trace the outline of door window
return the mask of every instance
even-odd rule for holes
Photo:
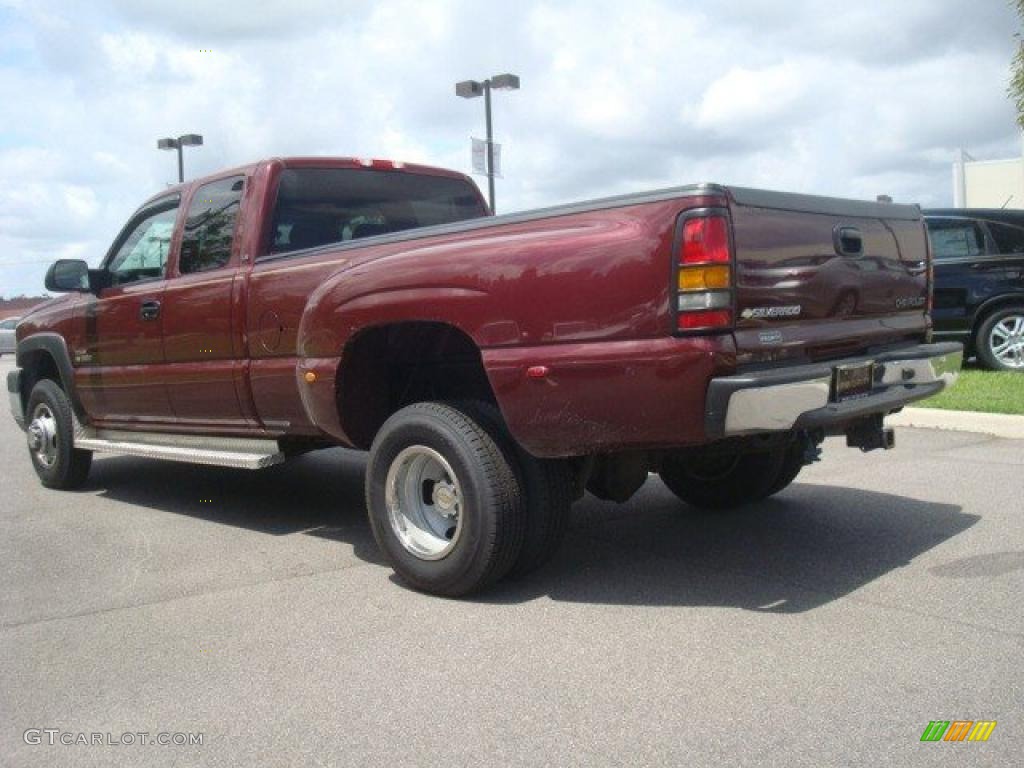
[[[111,285],[121,285],[142,280],[164,278],[177,212],[177,204],[144,217],[122,239],[107,267]]]
[[[969,220],[941,219],[927,220],[927,226],[934,255],[937,260],[971,257],[984,253],[984,239],[980,229],[975,222]]]
[[[244,186],[244,177],[233,177],[212,182],[197,189],[190,203],[184,228],[179,267],[179,273],[184,274],[206,271],[222,267],[230,261],[236,223]]]

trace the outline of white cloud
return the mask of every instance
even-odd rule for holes
[[[0,293],[38,290],[47,260],[73,252],[96,262],[133,208],[176,176],[174,154],[155,151],[157,137],[202,132],[206,144],[185,154],[190,176],[276,154],[334,154],[393,157],[469,170],[468,137],[483,134],[483,104],[454,97],[453,82],[512,70],[522,77],[523,90],[494,96],[496,138],[503,143],[504,178],[497,184],[501,211],[705,180],[868,197],[883,192],[928,204],[950,202],[950,162],[960,145],[982,158],[1021,151],[1005,86],[1017,22],[1003,2],[976,4],[967,15],[959,0],[864,1],[793,0],[783,6],[749,0],[720,4],[663,0],[525,0],[501,5],[458,0],[207,2],[120,0],[93,5],[0,3],[0,101],[6,108],[0,131]]]
[[[699,102],[695,123],[698,127],[731,131],[754,131],[758,124],[767,121],[774,121],[783,116],[791,116],[807,91],[811,79],[807,75],[808,69],[792,62],[783,63],[757,70],[735,67],[709,85]]]

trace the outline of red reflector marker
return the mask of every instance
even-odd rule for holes
[[[527,377],[533,379],[541,379],[546,377],[550,371],[549,367],[544,365],[535,365],[528,368],[526,372]]]
[[[730,259],[727,224],[725,218],[720,216],[687,219],[684,224],[681,260],[683,264],[706,263],[728,263]]]
[[[678,315],[678,329],[683,330],[693,330],[701,328],[715,328],[728,327],[731,323],[731,312],[727,310],[708,310],[682,313]]]

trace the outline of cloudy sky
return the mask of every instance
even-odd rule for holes
[[[176,178],[175,154],[155,150],[157,137],[202,132],[206,146],[186,153],[186,174],[194,175],[268,156],[294,154],[376,156],[470,170],[469,137],[483,134],[482,103],[455,98],[454,81],[511,71],[522,76],[522,91],[495,96],[496,139],[504,144],[504,178],[497,183],[499,212],[696,181],[714,181],[865,198],[886,192],[899,201],[951,204],[951,163],[960,146],[980,160],[1020,154],[1022,144],[1005,90],[1018,22],[1005,0],[901,0],[675,1],[391,0],[360,2],[341,0],[114,0],[97,3],[44,0],[0,0],[0,294],[39,293],[46,265],[55,257],[82,257],[96,264],[125,219],[142,200]]]

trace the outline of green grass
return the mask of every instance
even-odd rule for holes
[[[1024,415],[1024,372],[996,372],[978,369],[965,368],[956,384],[937,396],[912,404],[916,407]]]

